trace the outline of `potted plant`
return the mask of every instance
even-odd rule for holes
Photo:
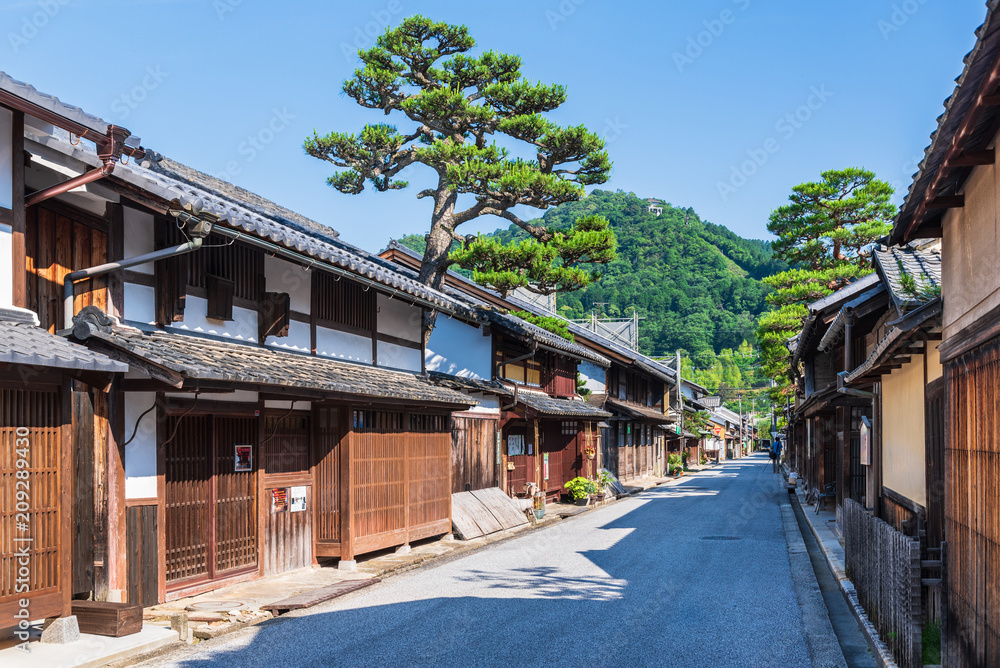
[[[683,473],[683,460],[681,455],[675,453],[668,456],[668,475],[673,475],[679,478]]]
[[[594,497],[596,501],[601,502],[606,498],[606,490],[611,486],[613,479],[610,473],[606,470],[602,469],[598,475],[595,482],[598,490]]]
[[[597,493],[597,487],[594,482],[584,477],[577,477],[565,483],[564,487],[569,493],[571,497],[577,505],[586,506],[589,501],[590,496]]]

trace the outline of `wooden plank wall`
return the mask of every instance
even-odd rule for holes
[[[271,512],[269,507],[265,513],[266,519],[262,539],[264,543],[264,575],[272,575],[312,565],[313,515],[308,509],[301,512],[291,512],[287,509],[282,512]],[[313,499],[311,486],[307,491],[307,504]],[[267,490],[265,499],[269,498],[271,490]]]
[[[158,601],[158,570],[157,505],[135,505],[126,508],[126,536],[128,559],[128,578],[127,599],[128,603],[138,603],[145,607],[155,605]]]
[[[1000,605],[1000,515],[997,504],[1000,493],[1000,338],[994,340],[946,364],[947,403],[945,457],[945,535],[947,543],[947,640],[945,664],[953,667],[1000,666]]]
[[[0,388],[0,628],[12,627],[20,598],[30,598],[32,615],[38,618],[61,615],[70,592],[61,590],[71,584],[64,574],[69,567],[70,546],[64,544],[62,521],[69,508],[63,505],[61,484],[63,455],[62,449],[63,431],[63,415],[61,395],[56,391],[34,391]],[[25,535],[32,537],[28,593],[16,591],[17,563],[16,550],[22,545],[14,540]],[[19,454],[28,460],[28,469],[18,469]],[[27,448],[17,452],[18,438],[27,438]],[[18,520],[28,528],[18,532]],[[27,479],[18,476],[18,470],[27,472]]]
[[[452,492],[456,493],[500,486],[500,470],[497,461],[496,439],[498,424],[497,420],[466,417],[454,417],[452,421],[452,459],[453,479]]]
[[[42,204],[28,209],[25,235],[27,280],[27,307],[38,314],[42,327],[52,333],[66,326],[63,322],[62,295],[62,282],[65,275],[73,271],[101,264],[107,262],[107,242],[106,223],[100,228],[101,221],[94,221],[83,215],[68,217],[61,208],[58,212]],[[88,305],[94,305],[107,312],[107,277],[102,277],[78,283],[75,289],[74,307],[77,311]]]

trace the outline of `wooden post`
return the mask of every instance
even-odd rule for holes
[[[157,535],[158,555],[157,602],[164,602],[166,595],[166,529],[165,494],[166,490],[165,471],[165,449],[163,445],[167,437],[166,428],[166,415],[163,409],[164,401],[164,393],[157,393],[155,414],[156,418],[157,469]]]
[[[26,253],[25,240],[26,223],[25,196],[24,129],[24,112],[14,110],[12,115],[11,157],[12,163],[12,277],[13,306],[29,308],[27,301]]]
[[[352,411],[350,405],[343,405],[338,412],[338,417],[340,421],[340,484],[341,550],[341,561],[354,561],[353,530],[353,507],[351,477],[353,450],[353,440]]]
[[[268,526],[270,508],[270,504],[266,503],[264,481],[266,470],[262,467],[261,452],[261,446],[267,437],[265,412],[265,400],[258,398],[258,425],[257,445],[254,449],[252,456],[256,471],[256,480],[255,484],[258,499],[257,510],[257,552],[258,574],[262,577],[265,573],[265,565],[266,555],[264,541],[270,533],[264,528]]]
[[[544,492],[541,467],[542,458],[540,436],[539,418],[535,417],[533,420],[534,440],[535,438],[534,449],[535,455],[534,459],[535,463],[535,482],[539,489]]]
[[[121,378],[115,378],[108,393],[103,393],[105,408],[107,413],[106,444],[108,451],[107,489],[108,517],[108,558],[112,563],[109,569],[109,590],[121,593],[113,597],[124,601],[127,595],[128,561],[131,555],[127,555],[127,515],[125,499],[125,480],[124,425],[124,397],[121,391]]]
[[[58,558],[60,564],[59,573],[59,586],[61,590],[63,602],[63,616],[71,615],[72,575],[72,558],[73,550],[71,520],[73,492],[73,481],[74,459],[72,429],[72,405],[70,383],[64,383],[61,393],[60,464],[58,475],[59,520],[60,550]],[[21,159],[20,153],[15,153],[15,161]]]

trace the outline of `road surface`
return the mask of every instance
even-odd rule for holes
[[[818,590],[803,592],[803,569],[794,579],[779,502],[784,492],[766,457],[756,456],[731,462],[508,541],[392,578],[362,591],[218,639],[176,651],[145,664],[192,667],[433,665],[438,666],[780,666],[788,668],[843,664],[828,657],[813,657],[805,635],[827,633],[826,646],[837,644],[827,621],[825,627],[799,605],[804,595],[818,596]],[[817,586],[811,569],[805,579],[807,589]]]

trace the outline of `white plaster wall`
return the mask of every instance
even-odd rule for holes
[[[317,355],[361,362],[370,364],[372,360],[372,343],[370,338],[325,328],[317,327]]]
[[[292,401],[270,400],[265,400],[264,404],[265,408],[269,408],[288,411],[287,410],[292,407]],[[301,411],[311,410],[313,402],[309,401],[296,400],[294,403],[294,410]]]
[[[257,312],[239,307],[233,307],[233,321],[210,320],[206,318],[207,310],[207,299],[187,295],[185,304],[184,321],[170,324],[170,328],[209,334],[241,341],[256,342],[258,334]]]
[[[578,366],[578,372],[580,377],[584,382],[587,389],[596,394],[604,394],[606,391],[606,382],[607,370],[604,368],[586,360],[582,360]]]
[[[123,209],[124,257],[129,258],[151,253],[155,250],[154,227],[154,219],[152,215],[126,206]],[[146,263],[130,268],[135,272],[153,275],[155,271],[153,263]]]
[[[940,342],[929,341],[927,344],[929,347],[927,357],[927,384],[943,376],[943,367],[940,360],[939,346]]]
[[[265,269],[266,291],[290,294],[290,306],[293,311],[308,314],[311,309],[311,275],[303,266],[274,257],[265,256]]]
[[[0,207],[12,210],[13,194],[12,147],[12,112],[6,109],[0,109]]]
[[[382,367],[413,371],[418,373],[422,371],[421,358],[421,350],[416,348],[409,348],[383,341],[379,341],[377,351],[377,366]]]
[[[7,225],[0,224],[0,306],[12,306],[13,288],[12,283],[13,279],[12,256],[12,228]]]
[[[460,377],[491,380],[492,376],[491,364],[492,348],[491,337],[484,336],[479,326],[472,326],[458,320],[439,316],[430,338],[425,354],[426,369]]]
[[[141,415],[155,403],[155,393],[147,392],[140,393],[130,392],[125,394],[125,439],[131,438],[134,430],[136,436],[125,448],[125,498],[151,498],[157,496],[157,480],[156,433],[157,411],[155,410],[145,415],[136,427],[137,421]]]
[[[470,397],[480,404],[469,409],[468,412],[489,415],[500,416],[500,400],[497,396],[478,393],[469,393]]]
[[[380,293],[377,296],[377,331],[408,341],[421,342],[422,309],[418,307],[390,298]]]
[[[124,304],[122,310],[124,319],[140,323],[155,324],[155,291],[153,287],[139,285],[131,283],[124,283]]]
[[[310,324],[293,320],[289,322],[288,337],[268,337],[266,341],[266,345],[273,347],[304,352],[311,352],[311,343]]]
[[[882,440],[883,484],[919,504],[926,506],[924,409],[925,395],[923,355],[913,355],[910,362],[882,379]]]
[[[206,402],[221,401],[237,403],[241,402],[249,404],[257,404],[259,400],[258,393],[254,391],[242,390],[235,390],[235,391],[224,393],[211,393],[199,395],[198,400],[199,405]],[[193,399],[194,393],[177,392],[172,393],[165,393],[165,397],[174,398]],[[257,405],[248,405],[246,409],[250,412],[256,410]]]

